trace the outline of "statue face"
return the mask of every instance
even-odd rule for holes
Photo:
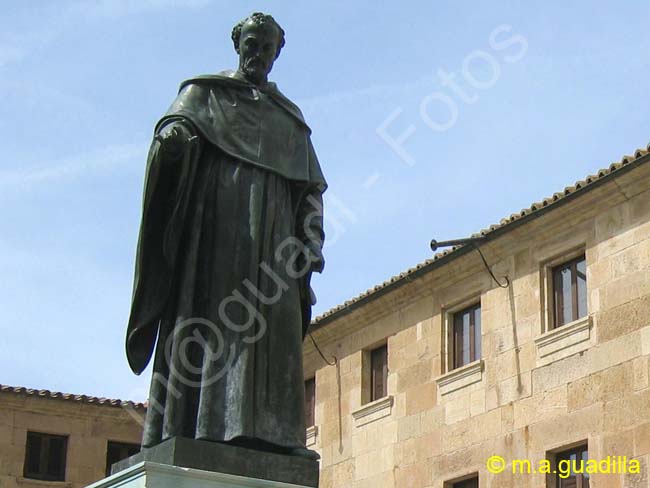
[[[250,82],[258,85],[266,81],[268,73],[271,71],[277,52],[279,40],[279,31],[273,24],[266,24],[258,25],[252,22],[247,22],[242,29],[239,46],[239,69]]]

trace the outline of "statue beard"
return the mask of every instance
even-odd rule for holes
[[[242,71],[245,73],[247,78],[251,81],[257,83],[265,81],[268,74],[271,70],[272,65],[267,67],[262,61],[257,58],[252,57],[245,60],[242,67]]]

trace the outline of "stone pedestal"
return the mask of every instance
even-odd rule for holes
[[[155,463],[145,461],[134,465],[109,477],[88,486],[87,488],[228,488],[306,488],[305,485],[298,485],[289,483],[252,478],[222,473]]]
[[[86,488],[165,488],[169,487],[188,488],[318,488],[319,467],[318,462],[304,458],[249,449],[226,444],[182,438],[173,438],[113,465],[111,476],[91,485]]]

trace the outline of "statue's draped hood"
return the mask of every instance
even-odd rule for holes
[[[310,139],[310,130],[297,106],[280,93],[273,82],[259,88],[239,77],[230,70],[214,75],[197,76],[182,83],[177,98],[156,126],[156,134],[167,124],[174,121],[188,122],[201,135],[200,142],[188,149],[178,164],[161,164],[160,142],[153,140],[146,167],[142,220],[138,243],[132,305],[127,331],[126,346],[127,357],[132,370],[138,374],[143,371],[151,358],[160,322],[170,291],[187,211],[195,180],[196,169],[205,143],[211,143],[232,157],[276,173],[303,186],[323,192],[327,186]],[[267,96],[270,101],[262,102],[261,96]]]
[[[236,72],[225,71],[218,74],[198,76],[182,82],[178,96],[166,114],[158,123],[156,132],[169,121],[180,117],[188,119],[207,140],[235,158],[277,173],[288,179],[319,185],[324,189],[326,184],[310,139],[311,130],[306,123],[299,108],[279,91],[275,83],[271,82],[259,87],[247,81]],[[267,96],[271,103],[265,103],[259,98]]]

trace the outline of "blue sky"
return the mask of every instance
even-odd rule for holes
[[[282,91],[300,105],[313,131],[313,141],[330,186],[326,200],[326,272],[313,281],[319,300],[315,312],[321,313],[429,257],[428,241],[469,235],[619,159],[650,140],[648,81],[650,77],[650,38],[646,34],[650,16],[646,1],[502,2],[315,2],[175,0],[30,1],[5,6],[0,24],[0,88],[2,92],[0,183],[0,383],[138,400],[145,398],[149,376],[135,377],[127,367],[123,345],[130,300],[145,158],[154,124],[170,104],[182,79],[237,66],[229,34],[234,23],[256,9],[272,13],[287,32],[287,43],[270,76]]]

